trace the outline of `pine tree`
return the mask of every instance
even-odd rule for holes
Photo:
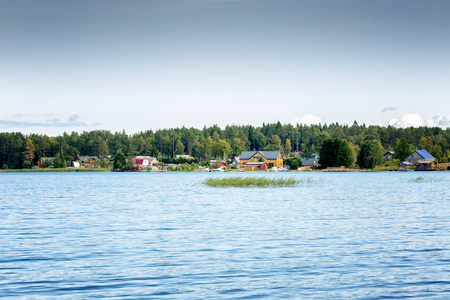
[[[54,167],[57,168],[66,168],[67,166],[66,161],[62,153],[58,153],[55,158],[54,163]]]
[[[362,146],[359,154],[357,160],[357,162],[360,168],[365,168],[372,169],[381,164],[383,156],[383,148],[380,142],[376,140],[369,140],[364,142]]]
[[[25,154],[25,160],[28,161],[33,162],[33,160],[35,156],[35,147],[31,139],[29,138],[28,137],[26,141]]]
[[[402,139],[398,141],[396,146],[394,150],[395,152],[394,156],[395,158],[401,160],[399,161],[404,161],[407,156],[411,153],[411,149],[405,137],[402,138]]]
[[[120,149],[118,149],[115,156],[114,163],[114,169],[117,170],[119,169],[120,170],[125,167],[126,163],[126,158],[125,156]]]

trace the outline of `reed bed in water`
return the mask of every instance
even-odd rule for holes
[[[287,178],[281,177],[274,178],[260,177],[227,177],[225,178],[209,178],[204,181],[204,185],[205,184],[212,187],[290,187],[298,185],[301,181],[297,179],[291,177]]]

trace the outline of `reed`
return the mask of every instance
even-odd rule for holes
[[[420,176],[413,178],[409,179],[410,181],[415,182],[439,182],[448,181],[443,177],[425,177]]]
[[[259,177],[228,177],[224,178],[209,178],[204,181],[204,184],[213,187],[290,187],[298,185],[302,181],[291,177],[279,177],[275,178]],[[305,181],[310,180],[310,178],[306,178]]]

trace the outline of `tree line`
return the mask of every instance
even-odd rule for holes
[[[156,130],[149,130],[131,134],[101,130],[80,133],[76,132],[67,133],[57,136],[34,134],[25,135],[19,132],[0,132],[0,165],[4,168],[18,169],[35,165],[43,157],[58,157],[59,161],[69,162],[79,155],[95,155],[106,159],[119,151],[126,157],[141,155],[150,155],[168,161],[178,154],[189,154],[199,161],[213,159],[226,159],[239,156],[242,151],[255,150],[279,150],[284,154],[295,153],[303,157],[309,157],[314,153],[320,153],[330,160],[326,163],[332,165],[347,164],[351,156],[353,161],[357,161],[362,149],[365,157],[371,157],[373,151],[403,150],[409,152],[416,149],[425,149],[442,162],[447,161],[450,157],[450,129],[443,129],[436,127],[403,128],[359,125],[356,121],[351,125],[342,125],[337,123],[307,126],[276,123],[264,124],[258,127],[250,125],[229,125],[224,128],[215,125],[201,129],[187,127]],[[374,146],[376,142],[378,150],[371,150]]]

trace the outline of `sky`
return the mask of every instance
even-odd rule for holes
[[[355,120],[360,124],[404,127],[413,126],[450,127],[450,1],[445,0],[117,0],[0,0],[0,132],[15,131],[53,135],[74,131],[104,130],[134,132],[186,126],[200,128],[217,124],[222,127],[231,124],[260,126],[264,123],[303,124],[326,123],[352,124]]]

